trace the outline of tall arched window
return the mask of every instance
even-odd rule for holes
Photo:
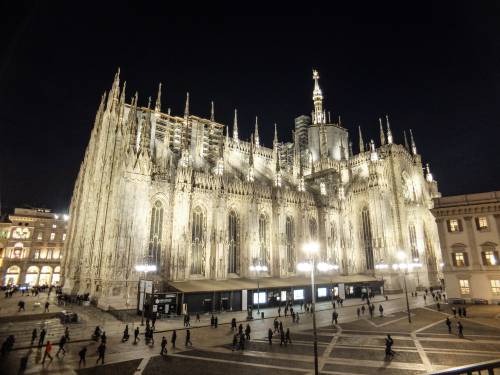
[[[156,264],[161,253],[162,236],[163,222],[163,217],[164,209],[162,204],[160,201],[156,201],[152,207],[151,216],[151,220],[150,233],[148,253],[150,261]]]
[[[362,238],[363,240],[365,253],[367,270],[373,270],[374,268],[373,250],[372,241],[372,235],[370,217],[369,210],[365,207],[362,211]]]
[[[315,219],[314,218],[310,218],[309,223],[309,231],[311,240],[317,240],[317,224]]]
[[[412,224],[410,224],[409,229],[410,246],[411,250],[412,261],[418,262],[419,257],[417,245],[416,234],[415,226]]]
[[[239,273],[239,258],[240,254],[239,241],[239,225],[237,216],[234,211],[230,211],[228,218],[228,239],[229,243],[228,260],[228,273]]]
[[[259,234],[260,252],[259,256],[261,264],[265,265],[269,265],[269,255],[268,226],[268,222],[266,214],[261,214],[259,218]]]
[[[288,266],[288,272],[295,272],[295,248],[294,244],[295,240],[295,236],[294,223],[292,218],[288,216],[286,219],[286,250]]]
[[[205,220],[204,215],[200,207],[196,207],[193,212],[192,227],[192,242],[191,265],[191,274],[204,274],[205,244]]]

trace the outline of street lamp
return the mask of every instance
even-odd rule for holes
[[[407,289],[406,278],[406,274],[407,276],[409,269],[410,271],[414,268],[418,268],[421,267],[421,264],[416,262],[414,263],[403,263],[406,259],[406,254],[402,251],[398,251],[397,253],[397,257],[400,262],[399,264],[393,264],[393,266],[392,266],[394,270],[398,270],[398,269],[402,270],[406,300],[407,309],[408,317],[408,322],[411,323],[411,316]]]
[[[265,265],[257,264],[255,265],[250,265],[249,269],[257,274],[257,301],[258,313],[260,316],[260,286],[259,281],[260,283],[259,276],[260,272],[267,272],[269,268]]]
[[[314,363],[315,375],[318,375],[318,360],[317,337],[317,333],[315,311],[315,304],[316,300],[315,291],[315,268],[322,272],[329,271],[340,268],[336,265],[334,265],[323,262],[321,262],[316,265],[316,260],[315,258],[319,251],[319,244],[316,242],[312,242],[304,244],[304,252],[307,254],[308,262],[302,262],[297,264],[298,271],[305,272],[310,272],[311,278],[312,305],[313,323],[313,334],[314,356]]]
[[[155,272],[157,268],[156,269],[156,265],[152,264],[145,263],[143,264],[139,264],[135,265],[135,270],[138,272],[144,272],[143,294],[142,313],[141,322],[141,326],[145,325],[144,324],[144,312],[145,308],[146,288],[146,283],[147,273],[150,272]]]

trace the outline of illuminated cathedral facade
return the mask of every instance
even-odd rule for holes
[[[319,73],[313,71],[313,116],[300,116],[291,130],[293,142],[280,142],[275,125],[272,148],[262,146],[257,118],[250,141],[239,138],[237,110],[232,128],[215,120],[213,105],[209,119],[190,114],[188,93],[184,113],[181,117],[162,112],[161,85],[154,105],[140,106],[137,94],[128,101],[118,73],[110,91],[102,97],[88,145],[74,188],[62,276],[65,291],[69,293],[89,293],[102,309],[135,307],[139,275],[135,270],[135,264],[146,262],[157,265],[157,271],[149,276],[162,285],[182,282],[244,279],[252,277],[249,267],[256,264],[267,265],[267,270],[261,278],[292,279],[297,275],[297,263],[305,259],[303,245],[311,240],[320,243],[318,259],[336,265],[336,275],[366,275],[384,281],[385,291],[401,290],[401,271],[393,268],[403,253],[408,261],[420,266],[410,270],[407,280],[411,288],[439,285],[441,260],[437,227],[430,209],[439,192],[428,166],[424,167],[412,134],[400,144],[392,134],[388,117],[380,121],[380,140],[364,140],[359,128],[354,152],[350,134],[340,121],[331,121],[323,106],[323,94],[319,84]]]

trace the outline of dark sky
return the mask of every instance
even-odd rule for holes
[[[363,3],[351,1],[349,6],[318,7],[314,2],[301,2],[301,6],[249,3],[247,7],[234,7],[236,2],[217,5],[212,0],[202,7],[193,3],[180,9],[172,2],[141,2],[142,6],[103,2],[41,2],[2,1],[0,5],[0,90],[1,192],[3,209],[24,205],[43,206],[64,212],[69,204],[75,178],[87,143],[100,96],[108,88],[119,65],[130,96],[137,90],[143,106],[150,95],[155,97],[159,81],[165,86],[163,107],[171,106],[174,114],[182,114],[186,91],[190,92],[192,113],[207,117],[211,99],[216,102],[216,120],[231,124],[233,109],[238,107],[241,136],[248,139],[256,114],[260,119],[261,140],[271,146],[274,121],[279,124],[280,139],[290,140],[294,117],[312,112],[312,67],[319,69],[327,109],[340,116],[357,144],[356,125],[362,125],[366,139],[378,136],[378,117],[389,112],[396,143],[402,141],[401,130],[412,128],[423,160],[428,161],[444,195],[500,189],[500,2],[401,2],[404,6],[379,1]]]

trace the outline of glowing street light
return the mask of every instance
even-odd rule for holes
[[[265,265],[257,264],[249,266],[250,271],[255,272],[257,275],[257,299],[258,315],[260,315],[260,286],[259,281],[260,283],[259,276],[260,272],[267,272],[269,268]]]
[[[141,322],[141,326],[145,325],[144,324],[145,303],[146,293],[146,285],[147,273],[150,272],[155,272],[157,269],[156,265],[147,263],[143,263],[145,264],[139,264],[135,265],[135,270],[138,272],[142,272],[144,273],[143,294],[142,313]]]

